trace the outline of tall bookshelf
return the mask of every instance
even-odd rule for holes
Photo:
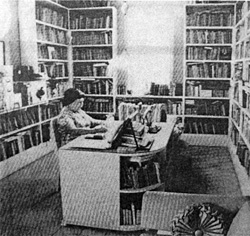
[[[237,1],[235,8],[236,10],[236,24],[234,28],[234,61],[233,70],[231,98],[230,109],[230,118],[229,135],[234,146],[234,154],[236,154],[236,161],[239,167],[239,172],[243,178],[245,183],[249,185],[250,165],[250,118],[250,48],[250,2],[246,1]],[[244,190],[249,190],[249,186],[245,186]]]
[[[183,115],[186,133],[209,134],[227,134],[228,130],[229,108],[229,95],[231,72],[232,68],[231,64],[232,56],[232,36],[234,21],[234,4],[225,3],[227,4],[219,3],[221,4],[191,4],[185,6],[185,51],[183,89]]]
[[[69,45],[68,28],[68,9],[65,7],[53,1],[48,0],[44,1],[40,0],[33,0],[29,1],[25,0],[20,1],[19,17],[20,33],[21,55],[21,61],[22,65],[31,66],[34,68],[34,72],[42,75],[42,79],[46,81],[46,91],[48,99],[62,97],[65,90],[70,86],[72,86],[71,75],[71,68],[69,64],[69,60],[71,53]]]
[[[116,81],[114,75],[108,72],[108,67],[110,60],[114,59],[117,53],[117,12],[115,7],[107,6],[92,5],[81,8],[70,8],[69,12],[71,40],[72,54],[73,78],[73,86],[81,90],[86,94],[87,100],[85,104],[84,110],[91,114],[102,114],[115,113],[115,99],[116,91],[115,93]]]

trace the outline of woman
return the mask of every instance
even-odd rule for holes
[[[64,144],[71,140],[80,135],[100,133],[106,132],[108,130],[104,125],[104,121],[94,119],[88,115],[81,109],[83,105],[84,99],[84,94],[78,90],[73,88],[69,88],[71,89],[66,90],[64,94],[63,103],[63,108],[59,115],[58,119],[59,131],[61,135],[61,139],[63,144]]]

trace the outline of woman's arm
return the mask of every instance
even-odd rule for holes
[[[85,127],[80,127],[82,128],[77,127],[72,119],[68,117],[60,122],[59,122],[62,127],[64,127],[65,132],[73,136],[76,136],[88,134],[102,133],[107,131],[107,130],[104,126],[100,125],[93,127],[95,128]]]

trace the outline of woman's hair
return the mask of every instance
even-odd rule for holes
[[[63,106],[66,106],[72,103],[76,100],[82,98],[86,97],[85,96],[83,92],[82,94],[82,92],[78,90],[73,88],[71,88],[67,89],[64,93],[63,104]]]

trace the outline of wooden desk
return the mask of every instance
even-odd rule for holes
[[[135,213],[128,219],[124,219],[124,213],[121,204],[132,196],[137,194],[142,196],[145,191],[161,189],[164,185],[163,180],[159,183],[152,184],[142,188],[120,189],[120,179],[121,163],[125,160],[129,160],[137,162],[139,160],[155,158],[159,161],[160,165],[165,162],[166,156],[166,148],[176,121],[176,117],[168,117],[168,122],[158,124],[163,128],[156,134],[150,134],[155,139],[150,151],[130,154],[124,154],[118,153],[113,150],[106,150],[104,146],[108,145],[107,140],[93,140],[85,139],[81,136],[59,149],[60,176],[61,180],[61,189],[63,216],[63,225],[70,224],[100,228],[118,230],[134,230],[141,229],[140,224],[134,222]],[[136,206],[138,215],[139,221],[140,206]],[[125,224],[125,220],[131,221]]]

